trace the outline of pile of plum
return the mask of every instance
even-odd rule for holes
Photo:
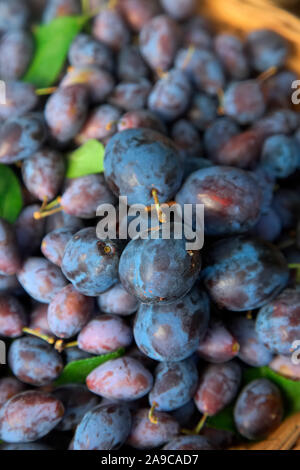
[[[11,167],[22,186],[24,207],[14,224],[0,218],[0,336],[7,346],[7,366],[0,367],[0,450],[43,449],[97,450],[128,449],[203,450],[228,448],[237,438],[232,432],[212,428],[209,421],[230,405],[234,407],[234,423],[241,439],[260,440],[268,436],[283,420],[285,412],[281,390],[267,378],[244,383],[244,373],[247,369],[265,366],[294,380],[300,380],[300,365],[292,362],[293,344],[300,340],[300,290],[293,267],[300,266],[300,116],[292,102],[292,84],[298,77],[284,66],[291,50],[284,38],[269,30],[253,31],[244,39],[226,32],[214,32],[214,26],[196,14],[196,0],[119,0],[100,7],[87,28],[75,38],[68,52],[68,61],[51,95],[42,97],[32,85],[22,80],[36,50],[30,30],[38,7],[44,7],[39,22],[50,23],[56,16],[81,14],[79,0],[34,1],[34,8],[21,0],[0,0],[0,79],[6,82],[7,103],[0,106],[0,163]],[[205,242],[203,250],[186,250],[185,239],[154,237],[120,240],[118,224],[115,239],[98,239],[96,210],[100,204],[118,204],[118,196],[126,196],[129,204],[149,206],[155,203],[205,204]],[[66,177],[66,154],[94,138],[105,145],[104,172],[70,179]],[[67,363],[119,351],[121,347],[126,351],[120,357],[106,361],[87,375],[85,384],[55,385]]]

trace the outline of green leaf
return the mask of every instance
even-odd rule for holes
[[[104,171],[104,164],[103,166],[105,149],[102,143],[94,139],[91,139],[85,143],[80,147],[70,154],[69,153],[68,159],[67,178],[75,178],[83,176],[90,174],[100,173]]]
[[[282,376],[276,373],[267,367],[262,367],[260,368],[250,368],[245,371],[243,377],[243,384],[245,385],[254,380],[261,378],[267,378],[278,386],[282,393],[285,403],[285,409],[287,416],[299,412],[300,412],[300,382],[293,381]],[[218,429],[225,430],[237,433],[236,426],[235,428],[233,413],[234,405],[231,405],[215,416],[208,418],[207,423],[208,426]]]
[[[247,383],[258,378],[266,378],[277,384],[281,391],[285,400],[287,414],[292,414],[300,411],[300,382],[294,381],[286,378],[276,373],[267,367],[262,367],[260,368],[251,368],[246,371],[244,375],[245,382]]]
[[[5,165],[0,164],[0,217],[1,217],[12,223],[14,223],[18,216],[21,210],[23,205],[22,194],[20,185],[19,181],[17,177],[11,168]]]
[[[217,429],[222,430],[230,431],[234,433],[238,433],[237,432],[234,421],[233,412],[233,406],[229,406],[216,415],[212,417],[209,417],[206,422],[207,426]]]
[[[39,88],[49,87],[55,83],[65,63],[70,45],[75,37],[82,29],[87,22],[89,18],[88,16],[67,16],[57,18],[47,24],[36,27],[34,31],[34,35],[36,46],[35,54],[32,62],[23,80],[32,84]]]
[[[71,362],[67,364],[59,378],[56,380],[55,385],[59,386],[61,385],[73,383],[85,383],[86,377],[97,367],[102,364],[106,362],[123,356],[125,352],[125,348],[121,348],[116,351],[108,354],[97,356],[86,359]]]
[[[291,263],[293,264],[289,264],[289,269],[296,270],[296,283],[300,283],[300,263]]]

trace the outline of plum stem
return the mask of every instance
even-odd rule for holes
[[[78,342],[77,341],[73,341],[68,343],[63,343],[65,342],[61,339],[57,339],[54,337],[49,336],[44,334],[38,329],[32,329],[25,327],[22,330],[23,332],[31,335],[43,340],[49,344],[54,346],[54,347],[57,351],[61,353],[64,349],[78,346]]]
[[[41,333],[42,332],[38,329],[32,329],[25,327],[22,330],[23,332],[39,338],[45,341],[49,344],[53,345],[55,342],[55,338]]]
[[[253,318],[253,311],[251,310],[249,310],[246,315],[246,317],[248,320],[252,320]]]
[[[271,67],[262,73],[257,77],[257,80],[261,82],[264,82],[276,74],[278,70],[278,68],[274,66]]]
[[[157,190],[153,188],[152,191],[152,196],[154,200],[155,206],[155,207],[157,214],[159,222],[163,223],[165,222],[165,218],[163,214],[161,209]]]
[[[36,89],[36,95],[41,96],[49,95],[54,93],[57,89],[57,87],[47,87],[49,88],[44,88]]]
[[[201,431],[208,417],[208,414],[206,413],[204,413],[201,419],[195,428],[194,432],[196,433],[194,434],[200,434]]]
[[[218,115],[223,115],[225,114],[224,103],[224,90],[221,88],[219,88],[217,92],[217,96],[219,104],[217,112],[218,112]]]
[[[195,52],[195,46],[193,45],[189,45],[187,53],[182,66],[182,69],[186,69],[189,64],[190,63],[193,56]]]
[[[43,202],[39,211],[34,212],[34,215],[33,215],[36,220],[38,220],[42,218],[50,216],[63,210],[62,206],[60,206],[61,201],[61,197],[60,196],[51,202],[51,203],[47,204],[47,199],[45,198]]]
[[[64,349],[69,348],[76,347],[78,346],[78,342],[77,341],[73,341],[68,343],[67,342],[64,346]]]
[[[158,422],[158,418],[154,416],[155,409],[156,409],[158,405],[156,401],[153,402],[148,415],[149,421],[153,424],[157,424]]]

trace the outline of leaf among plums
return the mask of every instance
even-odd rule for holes
[[[102,143],[95,139],[91,139],[85,143],[80,147],[71,153],[70,153],[68,157],[67,178],[76,178],[91,174],[100,173],[104,171],[104,165],[103,167],[105,149]]]
[[[124,355],[125,351],[125,348],[121,348],[116,351],[111,353],[80,360],[71,362],[66,365],[62,373],[59,378],[55,381],[55,385],[59,386],[61,385],[75,383],[85,383],[86,378],[95,368],[104,363],[110,360],[116,359]]]
[[[294,381],[286,378],[274,372],[268,367],[262,367],[258,368],[249,368],[244,373],[244,384],[246,384],[260,378],[267,378],[279,387],[283,395],[286,406],[286,411],[288,415],[300,412],[300,382]],[[233,414],[234,406],[230,405],[215,416],[208,418],[207,423],[208,426],[216,429],[237,433],[237,430],[235,426]]]
[[[49,87],[55,83],[65,63],[70,45],[75,37],[82,29],[87,22],[89,18],[88,16],[68,16],[56,18],[48,24],[36,27],[34,31],[34,35],[36,47],[34,58],[23,80],[32,84],[39,88]]]
[[[0,164],[0,216],[6,220],[12,223],[16,220],[22,208],[23,204],[21,188],[19,181],[12,169],[5,165]]]
[[[259,368],[250,368],[245,371],[244,378],[247,383],[253,380],[260,378],[266,378],[276,384],[280,389],[285,399],[286,407],[287,414],[292,414],[296,413],[300,411],[300,382],[291,380],[286,378],[267,367],[263,367]]]

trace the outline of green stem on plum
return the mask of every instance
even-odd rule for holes
[[[49,344],[53,345],[55,342],[55,338],[41,333],[42,332],[38,329],[32,329],[25,327],[24,327],[22,331],[25,333],[29,334],[45,341]]]
[[[258,81],[263,82],[267,80],[273,76],[277,73],[278,69],[278,68],[273,66],[271,67],[259,75],[257,78]]]
[[[246,313],[246,317],[248,320],[252,320],[253,318],[253,312],[254,311],[250,310]]]
[[[64,345],[64,349],[69,348],[76,347],[78,346],[78,342],[76,341],[72,341],[74,342],[67,343]]]
[[[182,69],[186,69],[189,64],[190,63],[193,56],[196,50],[194,45],[190,45],[188,48],[187,54],[183,63],[182,68]]]
[[[49,88],[44,88],[36,89],[36,95],[41,96],[50,95],[54,93],[57,89],[57,87],[47,87]]]
[[[156,424],[158,423],[158,419],[154,414],[156,408],[157,408],[158,405],[155,401],[153,402],[148,415],[149,420],[152,424]]]
[[[62,207],[58,207],[56,208],[48,211],[40,212],[35,212],[34,214],[34,218],[37,220],[50,216],[62,211],[63,210]]]
[[[44,200],[41,207],[38,211],[34,212],[34,218],[37,220],[41,219],[62,211],[63,210],[62,206],[60,206],[61,201],[61,197],[60,196],[51,202],[52,203],[47,204],[47,202],[44,198]]]
[[[204,413],[201,419],[195,428],[194,432],[198,435],[201,431],[208,417],[208,414],[206,413]]]
[[[81,5],[82,13],[83,15],[87,15],[87,17],[90,13],[90,1],[88,0],[81,0]]]
[[[218,112],[218,115],[223,115],[225,114],[224,103],[224,90],[221,88],[219,88],[217,92],[217,95],[219,104],[217,112]]]
[[[206,421],[208,417],[208,414],[204,413],[202,417],[197,425],[194,429],[187,429],[183,428],[181,429],[181,433],[187,435],[199,435],[204,426]]]
[[[64,349],[78,346],[78,342],[77,341],[73,341],[68,343],[64,343],[64,340],[49,336],[44,334],[38,329],[32,329],[25,327],[21,330],[25,333],[29,334],[47,342],[48,344],[53,345],[56,350],[61,353]]]
[[[292,263],[288,265],[289,269],[295,270],[297,271],[296,280],[297,283],[300,283],[300,263]]]
[[[154,201],[157,214],[159,222],[164,223],[165,223],[165,217],[160,207],[160,203],[159,201],[158,194],[157,190],[153,188],[152,190],[152,194]]]

